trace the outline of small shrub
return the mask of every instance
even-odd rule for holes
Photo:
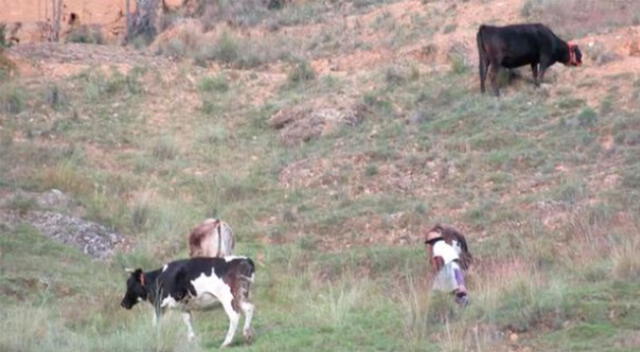
[[[640,242],[633,235],[628,241],[629,243],[615,247],[612,254],[613,267],[612,270],[615,277],[625,281],[630,280],[634,281],[640,279],[640,256],[637,254],[640,249]]]
[[[622,184],[627,187],[631,189],[640,189],[640,167],[636,166],[637,167],[632,167],[624,171],[623,175]]]
[[[4,81],[6,80],[17,72],[17,68],[14,62],[12,61],[4,55],[2,51],[2,47],[0,47],[0,82]]]
[[[231,64],[239,60],[240,56],[240,47],[236,38],[229,34],[225,32],[221,36],[216,43],[212,58],[216,60],[224,63]]]
[[[174,140],[170,138],[160,138],[153,147],[152,151],[152,155],[159,160],[170,160],[174,159],[179,154],[179,150],[177,145],[176,145]]]
[[[450,33],[456,30],[457,28],[457,24],[453,23],[453,24],[446,25],[443,30],[443,33],[446,34]]]
[[[593,109],[589,108],[584,108],[577,117],[579,125],[583,127],[592,127],[596,125],[598,119],[598,115],[597,114]]]
[[[4,48],[9,46],[10,43],[7,41],[6,36],[6,24],[2,23],[0,23],[0,48]]]
[[[13,84],[2,84],[0,87],[0,111],[11,114],[17,114],[21,112],[25,109],[26,105],[27,95],[24,89],[20,87]]]
[[[199,7],[198,12],[202,14],[200,18],[206,30],[213,29],[218,22],[226,22],[238,26],[250,26],[258,24],[265,18],[269,11],[269,5],[274,9],[278,8],[284,1],[269,0],[271,1],[257,0],[245,0],[241,1],[233,0],[220,0],[211,2],[206,1],[202,1]]]
[[[58,85],[54,84],[49,84],[45,89],[44,95],[44,99],[48,106],[55,110],[59,110],[60,109],[68,104],[67,98],[63,91],[59,87]]]
[[[229,136],[228,135],[229,133],[227,129],[222,126],[215,125],[213,126],[207,126],[203,131],[200,140],[206,143],[211,144],[215,144],[224,142]]]
[[[87,177],[85,173],[72,164],[67,162],[61,162],[52,167],[47,167],[43,169],[39,175],[39,187],[46,189],[59,189],[67,193],[71,193],[77,195],[85,195],[91,193],[94,188],[94,184],[91,179]]]
[[[296,85],[305,82],[313,80],[316,78],[316,73],[311,66],[307,61],[301,61],[294,66],[294,67],[289,73],[288,77],[288,81],[290,85]]]
[[[105,42],[102,32],[100,28],[95,26],[82,25],[72,29],[67,36],[65,40],[68,43],[74,43],[97,44],[104,44]]]
[[[379,172],[378,168],[376,165],[370,164],[372,165],[368,165],[365,170],[365,175],[370,177],[373,176],[377,175]]]
[[[451,64],[451,71],[455,74],[462,74],[467,73],[470,69],[470,64],[467,57],[466,50],[463,45],[457,44],[452,46],[448,54],[448,57]]]
[[[149,205],[145,202],[140,202],[134,206],[131,215],[131,220],[132,226],[135,231],[141,232],[148,228],[151,221],[151,209]]]
[[[199,83],[198,87],[200,91],[205,92],[218,92],[222,93],[229,90],[229,84],[226,76],[222,75],[218,75],[213,77],[206,77],[202,79]]]
[[[15,195],[10,201],[5,204],[5,208],[7,208],[18,212],[22,216],[27,214],[28,212],[37,208],[37,204],[34,198],[30,197],[26,197],[21,195]]]

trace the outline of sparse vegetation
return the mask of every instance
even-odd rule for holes
[[[144,306],[130,311],[115,309],[123,293],[124,267],[158,268],[170,260],[187,257],[184,233],[207,216],[219,217],[232,224],[238,236],[237,253],[254,258],[257,268],[255,289],[257,338],[253,346],[239,344],[233,349],[253,351],[504,351],[578,351],[637,350],[640,263],[637,258],[640,173],[637,74],[623,69],[607,74],[597,65],[549,71],[548,84],[537,90],[526,78],[511,84],[500,99],[478,94],[476,65],[465,37],[477,29],[456,16],[459,7],[437,0],[423,1],[425,6],[385,0],[274,2],[203,2],[212,6],[174,15],[209,19],[210,33],[174,22],[169,28],[178,34],[153,43],[154,50],[178,60],[129,53],[120,61],[91,54],[101,47],[73,45],[73,65],[63,66],[48,52],[35,52],[44,73],[56,72],[56,77],[13,76],[0,84],[0,323],[0,351],[119,350],[205,351],[216,347],[227,326],[217,310],[195,314],[194,325],[199,339],[188,345],[180,314],[169,314],[156,333]],[[125,234],[128,243],[108,262],[91,261],[79,251],[39,235],[28,223],[28,214],[41,210],[31,198],[6,198],[25,190],[36,193],[58,188],[74,199],[72,212]],[[467,234],[475,261],[467,277],[471,303],[464,311],[451,303],[450,296],[430,292],[422,236],[425,227],[437,222],[453,223]],[[578,26],[576,16],[611,5],[587,1],[584,10],[573,2],[530,0],[529,19],[557,15],[547,11],[562,7],[573,35],[594,30],[588,21]],[[315,128],[312,139],[286,145],[270,120],[281,111],[292,111],[302,135]],[[466,2],[465,12],[492,2]],[[19,60],[31,60],[16,49]]]
[[[97,44],[104,44],[105,42],[104,38],[102,34],[101,29],[93,26],[82,25],[72,29],[67,35],[65,41],[72,43]]]
[[[600,1],[596,0],[528,0],[523,4],[522,15],[527,19],[544,23],[554,29],[558,34],[570,39],[594,33],[601,33],[613,28],[633,25],[639,21],[640,5],[637,1],[629,0]]]

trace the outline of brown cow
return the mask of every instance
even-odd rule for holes
[[[235,245],[235,240],[233,232],[230,226],[226,223],[218,219],[210,219],[205,220],[204,222],[197,226],[189,233],[188,238],[189,253],[190,257],[222,257],[232,255]]]

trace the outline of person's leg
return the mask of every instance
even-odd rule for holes
[[[461,269],[456,265],[454,269],[454,275],[457,287],[455,291],[455,297],[456,295],[455,301],[459,304],[465,306],[468,304],[468,297],[463,273]]]

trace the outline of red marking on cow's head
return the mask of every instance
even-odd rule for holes
[[[569,56],[569,60],[568,65],[575,66],[580,66],[582,63],[582,54],[579,48],[576,43],[569,42],[568,45]]]

